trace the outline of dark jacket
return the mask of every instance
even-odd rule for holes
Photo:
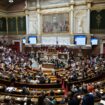
[[[40,95],[38,99],[38,105],[46,105],[44,103],[45,95]]]
[[[79,102],[77,98],[73,97],[72,99],[68,99],[68,105],[79,105]]]
[[[83,97],[82,104],[83,105],[94,105],[94,96],[91,94],[87,94]]]

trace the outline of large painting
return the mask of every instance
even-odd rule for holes
[[[57,14],[49,14],[43,15],[43,26],[42,24],[43,28],[42,26],[43,30],[43,33],[56,33],[69,32],[69,14],[67,13],[59,13]]]
[[[4,17],[0,17],[0,35],[6,34],[7,33],[6,24],[6,18]]]
[[[18,17],[18,34],[24,35],[25,33],[26,35],[26,17],[24,16],[20,17]]]

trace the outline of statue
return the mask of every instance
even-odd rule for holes
[[[86,27],[85,26],[87,22],[87,17],[88,19],[87,14],[85,10],[80,10],[82,11],[77,11],[75,14],[76,18],[75,16],[77,25],[76,28],[76,32],[79,33],[85,33],[86,31]]]
[[[36,34],[37,33],[37,29],[38,21],[37,23],[38,19],[37,21],[37,15],[36,14],[34,15],[30,15],[29,20],[29,33],[32,34]]]

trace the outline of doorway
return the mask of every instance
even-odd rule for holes
[[[22,50],[21,41],[19,40],[13,40],[13,49],[18,52],[21,52]]]

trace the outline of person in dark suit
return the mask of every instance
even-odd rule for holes
[[[31,105],[31,99],[28,99],[27,101],[27,105]]]
[[[50,91],[50,96],[54,96],[55,94],[53,90]]]
[[[46,96],[44,92],[42,92],[38,99],[38,105],[45,105],[44,101],[45,97]]]
[[[80,102],[77,97],[77,94],[69,93],[68,98],[68,105],[79,105],[80,103]]]
[[[80,105],[94,105],[94,97],[92,93],[88,93],[88,90],[85,96],[84,94],[84,96],[82,100],[82,104]]]
[[[29,95],[30,94],[29,89],[30,88],[24,87],[22,89],[22,94],[25,95]]]
[[[44,76],[41,76],[39,80],[40,80],[40,84],[45,84],[46,81]]]

